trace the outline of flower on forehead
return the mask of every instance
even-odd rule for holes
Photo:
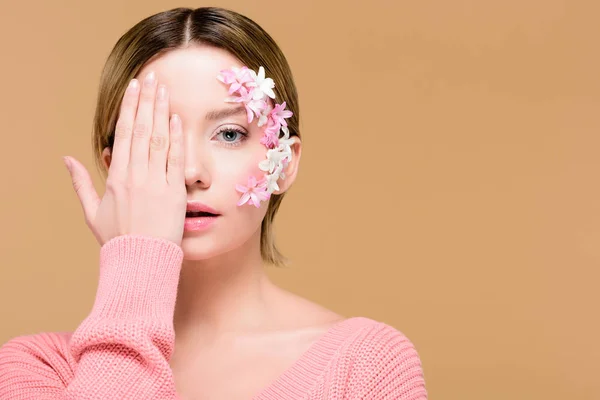
[[[243,193],[237,205],[240,206],[248,202],[256,207],[260,207],[260,202],[269,199],[270,195],[267,191],[267,180],[268,179],[264,178],[259,181],[253,176],[248,177],[248,185],[244,186],[239,184],[236,185],[236,191]]]
[[[253,78],[248,67],[244,66],[240,68],[233,67],[230,69],[221,71],[217,78],[224,83],[230,84],[229,94],[232,94],[239,90],[246,83],[253,81]]]
[[[275,85],[272,78],[265,78],[265,72],[264,68],[260,65],[258,74],[252,70],[249,70],[249,74],[250,74],[253,80],[246,84],[249,86],[254,87],[253,95],[255,100],[262,99],[266,95],[273,99],[276,97],[273,89]]]

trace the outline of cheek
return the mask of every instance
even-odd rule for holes
[[[261,144],[238,152],[232,152],[223,156],[219,162],[220,166],[217,170],[217,175],[213,176],[215,183],[218,182],[218,186],[238,199],[240,193],[235,190],[236,184],[247,185],[249,176],[253,176],[258,180],[262,179],[265,173],[259,167],[259,163],[266,158],[267,148]]]

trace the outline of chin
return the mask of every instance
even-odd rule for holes
[[[205,232],[201,233],[193,232],[185,232],[181,245],[184,255],[184,260],[194,260],[198,261],[211,259],[217,257],[233,252],[235,250],[245,248],[244,244],[249,244],[249,240],[253,235],[250,233],[244,235],[240,232],[236,235],[216,235],[217,232]]]
[[[185,260],[205,260],[216,257],[229,251],[232,250],[231,246],[221,241],[215,240],[214,235],[198,234],[193,232],[189,233],[186,232],[182,239],[181,247],[183,251]]]

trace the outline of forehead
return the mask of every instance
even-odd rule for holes
[[[224,100],[228,95],[228,86],[218,80],[217,76],[221,70],[230,68],[233,66],[238,67],[242,66],[239,60],[225,50],[205,45],[198,45],[194,44],[187,48],[172,50],[146,63],[136,76],[141,81],[149,71],[153,71],[157,74],[158,83],[166,85],[170,95],[171,108],[183,110],[192,107],[197,111],[208,106],[224,105]]]

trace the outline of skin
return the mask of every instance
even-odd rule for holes
[[[251,205],[236,206],[241,194],[234,189],[236,184],[246,185],[249,176],[263,177],[257,164],[266,157],[266,147],[259,142],[264,128],[257,126],[256,120],[249,124],[245,112],[212,121],[206,118],[210,110],[234,109],[240,105],[224,102],[229,87],[216,79],[220,70],[242,65],[234,56],[223,50],[207,46],[193,45],[188,48],[173,50],[149,61],[135,77],[141,81],[151,70],[156,73],[158,85],[166,85],[171,116],[174,112],[181,117],[184,141],[185,184],[189,201],[198,200],[217,210],[221,215],[210,229],[200,232],[184,232],[181,245],[184,254],[174,318],[176,336],[175,351],[170,362],[175,378],[178,392],[186,398],[249,398],[273,381],[296,361],[320,335],[345,317],[276,286],[267,276],[260,254],[260,226],[268,207],[264,201],[259,209]],[[301,155],[301,141],[295,137],[292,160],[285,170],[286,179],[279,181],[280,193],[286,191],[295,180]],[[238,128],[249,135],[245,141],[239,133],[218,134],[221,128]],[[110,167],[111,153],[107,147],[102,156],[105,167]],[[231,385],[231,376],[236,376],[236,385]]]

